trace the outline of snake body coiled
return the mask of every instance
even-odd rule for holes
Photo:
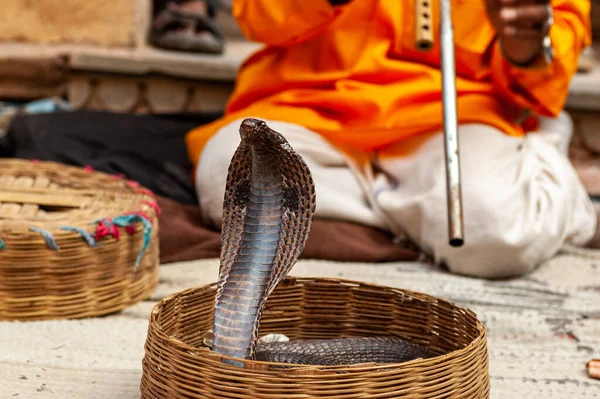
[[[308,166],[281,135],[268,127],[265,122],[255,119],[245,119],[240,126],[241,141],[233,156],[228,172],[221,230],[222,238],[218,287],[215,299],[212,349],[224,355],[240,359],[253,359],[280,363],[324,365],[348,364],[370,362],[384,363],[431,357],[431,353],[425,347],[393,337],[375,337],[277,342],[257,344],[260,320],[267,298],[293,267],[302,251],[313,221],[316,203],[315,185]],[[232,364],[242,366],[241,362],[227,361]]]

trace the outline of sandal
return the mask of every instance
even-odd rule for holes
[[[170,3],[156,16],[152,24],[150,35],[150,43],[156,47],[169,50],[203,53],[220,54],[224,51],[225,39],[224,35],[221,30],[214,22],[214,11],[209,7],[208,15],[180,10],[174,3]]]

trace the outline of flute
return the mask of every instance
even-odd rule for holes
[[[462,200],[459,143],[458,133],[455,60],[453,26],[451,16],[451,0],[440,0],[440,38],[442,77],[442,94],[445,154],[447,189],[449,243],[453,246],[462,246],[464,242],[463,211]]]
[[[442,87],[443,121],[446,176],[449,242],[450,246],[459,247],[464,244],[463,212],[461,182],[457,111],[456,76],[453,26],[451,16],[451,0],[440,0],[440,39]],[[432,0],[416,0],[415,10],[416,14],[416,48],[425,51],[433,48],[433,33],[431,21],[432,11],[431,6]]]
[[[432,20],[433,17],[432,12],[432,0],[416,0],[415,9],[415,24],[416,30],[415,34],[416,42],[416,48],[422,51],[427,51],[432,49],[434,42]]]

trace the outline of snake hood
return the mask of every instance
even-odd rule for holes
[[[293,267],[303,249],[314,218],[316,199],[314,183],[309,168],[281,134],[269,128],[265,122],[257,119],[244,119],[240,126],[241,141],[233,156],[228,173],[224,200],[219,278],[215,302],[213,333],[214,333],[213,351],[236,358],[250,359],[254,357],[261,315],[267,298]]]

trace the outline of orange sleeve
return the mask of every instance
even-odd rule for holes
[[[317,35],[329,26],[329,25],[344,8],[332,6],[328,0],[234,0],[232,12],[245,36],[250,40],[263,43],[270,46],[287,46],[299,43]]]
[[[524,69],[513,66],[506,61],[501,53],[498,42],[494,44],[491,62],[492,72],[492,78],[497,88],[504,97],[520,106],[531,110],[540,115],[547,116],[557,116],[562,110],[567,99],[571,79],[577,71],[579,56],[583,48],[591,44],[590,0],[557,0],[552,2],[555,23],[551,29],[550,34],[554,50],[554,59],[551,65],[542,68]]]

